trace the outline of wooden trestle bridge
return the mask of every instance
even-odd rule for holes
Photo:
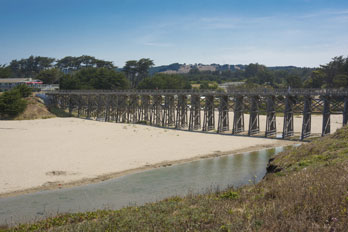
[[[92,119],[128,123],[146,123],[156,126],[190,130],[215,131],[222,133],[230,130],[229,119],[229,112],[234,111],[233,117],[232,134],[246,133],[250,136],[260,134],[259,114],[266,115],[265,137],[276,136],[276,118],[279,113],[283,114],[284,118],[282,138],[286,139],[294,135],[294,113],[303,115],[301,139],[311,136],[311,117],[313,113],[322,115],[322,136],[330,133],[330,114],[343,114],[343,125],[347,125],[348,117],[348,89],[261,89],[239,90],[219,91],[185,90],[124,90],[110,91],[84,90],[47,92],[51,106],[57,107],[77,116]],[[249,127],[246,132],[244,124],[244,113],[249,113]],[[215,126],[215,110],[218,110],[218,122]],[[200,117],[203,116],[203,123]]]

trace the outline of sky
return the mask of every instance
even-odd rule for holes
[[[156,66],[173,63],[234,64],[260,63],[269,66],[293,65],[303,67],[315,67],[329,62],[335,56],[348,56],[348,0],[198,0],[0,0],[0,64],[7,64],[14,59],[26,58],[31,55],[58,58],[69,56],[91,55],[99,59],[111,61],[118,67],[122,67],[127,60],[136,60],[142,58],[153,59]]]

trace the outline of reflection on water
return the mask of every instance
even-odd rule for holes
[[[244,184],[248,184],[250,180],[259,181],[265,174],[268,161],[271,156],[283,150],[285,148],[279,147],[271,149],[234,155],[206,159],[137,173],[106,181],[100,183],[66,189],[48,191],[7,198],[0,199],[0,224],[9,224],[28,221],[54,215],[58,213],[71,212],[88,211],[107,208],[112,209],[116,209],[130,205],[138,205],[176,195],[182,196],[191,193],[201,193],[209,190],[224,189],[230,186],[239,186]]]

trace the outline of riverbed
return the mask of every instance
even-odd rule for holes
[[[204,193],[208,191],[213,191],[222,190],[228,187],[232,186],[236,187],[247,184],[254,184],[260,181],[266,173],[266,167],[270,157],[284,150],[284,146],[270,149],[265,149],[257,151],[212,158],[203,159],[181,164],[169,166],[131,174],[99,183],[65,189],[44,191],[12,197],[0,198],[0,224],[7,224],[12,225],[17,223],[30,222],[60,213],[75,212],[82,212],[100,209],[118,209],[122,207],[133,205],[141,205],[148,202],[152,202],[173,196],[184,196],[188,194]]]

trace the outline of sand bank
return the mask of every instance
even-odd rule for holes
[[[190,161],[202,158],[254,150],[270,147],[293,144],[294,142],[270,139],[219,135],[215,134],[197,133],[139,125],[109,123],[73,118],[54,118],[50,119],[21,121],[0,121],[0,197],[3,197],[38,191],[79,185],[101,181],[134,172],[177,163]]]

